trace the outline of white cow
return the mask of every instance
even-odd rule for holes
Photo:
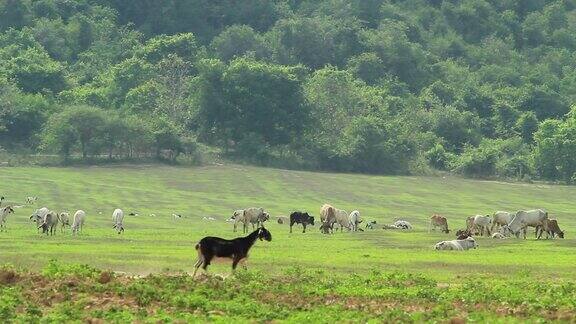
[[[0,231],[5,230],[6,230],[6,221],[7,217],[10,213],[14,213],[14,209],[10,206],[5,206],[7,207],[0,208]]]
[[[48,208],[46,207],[42,207],[42,208],[35,210],[33,214],[30,216],[30,220],[35,222],[36,223],[36,227],[39,228],[43,222],[44,219],[46,215],[50,212]]]
[[[541,226],[547,231],[548,229],[546,220],[548,219],[548,215],[547,211],[540,209],[534,209],[536,210],[522,211],[524,210],[517,211],[511,222],[508,225],[504,226],[505,232],[514,234],[518,238],[522,230],[526,240],[526,230],[528,226],[533,227]]]
[[[71,228],[73,234],[77,234],[78,232],[82,232],[82,229],[85,222],[86,217],[86,213],[82,210],[79,210],[74,214],[73,219],[73,223]]]
[[[494,229],[502,226],[507,225],[511,222],[514,216],[512,213],[504,211],[498,211],[496,212],[495,212],[492,219],[492,223],[491,232],[494,232]]]
[[[115,209],[113,212],[112,218],[113,224],[113,228],[116,229],[118,234],[120,234],[124,232],[123,222],[124,216],[124,214],[122,210],[120,209]]]
[[[490,226],[492,222],[492,218],[488,215],[475,215],[474,218],[473,223],[473,227],[477,229],[479,232],[481,236],[483,236],[485,231],[486,231],[487,235],[491,235],[490,228]]]
[[[248,224],[252,224],[252,229],[254,230],[256,226],[261,227],[265,221],[269,220],[269,213],[265,212],[263,208],[258,208],[252,207],[244,210],[242,216],[241,216],[243,224],[243,229],[244,233],[248,232]],[[237,221],[235,222],[235,230],[236,228]]]
[[[335,213],[335,223],[339,225],[341,232],[342,232],[344,227],[345,228],[350,229],[349,216],[349,214],[344,210],[336,209],[336,207],[334,211]]]
[[[359,211],[355,210],[351,212],[349,216],[349,226],[351,227],[352,231],[358,231],[358,225],[362,222]]]
[[[476,242],[473,237],[469,237],[467,238],[462,240],[458,240],[442,241],[436,244],[434,248],[436,250],[456,250],[460,251],[467,250],[474,248],[474,249],[478,247],[477,243]]]

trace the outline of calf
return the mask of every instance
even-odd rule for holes
[[[124,214],[122,210],[120,209],[115,209],[113,212],[112,218],[113,222],[113,228],[116,229],[117,233],[120,234],[124,232],[123,222],[124,216]]]
[[[307,225],[311,225],[314,226],[314,217],[310,216],[307,212],[303,212],[297,211],[290,214],[290,233],[292,233],[292,228],[294,224],[302,224],[303,228],[303,233],[305,233],[306,227]]]
[[[447,219],[441,215],[435,214],[431,216],[429,228],[428,233],[432,230],[436,230],[437,226],[441,231],[445,233],[449,233],[450,230],[448,228]]]
[[[548,219],[546,220],[545,221],[546,225],[540,225],[536,227],[536,231],[538,239],[539,239],[544,231],[545,231],[544,228],[547,227],[547,238],[555,238],[556,235],[561,238],[564,238],[564,233],[559,227],[558,223],[556,219]]]
[[[456,232],[456,236],[458,240],[462,240],[468,238],[468,237],[472,237],[472,233],[470,229],[461,230],[463,229],[461,229]]]
[[[351,212],[349,216],[349,226],[350,226],[352,231],[358,231],[358,225],[362,222],[359,211],[355,210]]]
[[[206,271],[211,262],[215,258],[227,258],[232,259],[232,270],[234,271],[240,261],[247,258],[249,251],[257,239],[271,241],[272,239],[271,233],[263,227],[260,227],[246,237],[242,237],[230,240],[224,239],[217,237],[205,237],[199,241],[195,248],[198,253],[198,259],[195,265],[193,276],[194,277],[200,265]]]
[[[0,208],[0,231],[6,230],[6,224],[7,216],[12,213],[14,213],[14,209],[10,206],[5,206],[7,207]]]

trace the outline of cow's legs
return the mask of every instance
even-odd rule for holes
[[[306,223],[303,223],[303,233],[305,233],[306,229]]]

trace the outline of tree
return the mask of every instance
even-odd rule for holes
[[[99,144],[102,140],[103,129],[106,123],[106,113],[102,110],[98,108],[87,106],[71,106],[58,113],[51,116],[48,121],[42,135],[44,146],[47,148],[53,148],[66,158],[70,156],[75,146],[78,145],[83,158],[87,158],[89,153],[97,153],[99,149]]]
[[[229,27],[223,31],[218,36],[214,38],[211,44],[212,49],[220,60],[227,62],[239,56],[250,55],[258,59],[268,58],[270,55],[269,51],[262,37],[249,26],[241,25],[235,25]]]

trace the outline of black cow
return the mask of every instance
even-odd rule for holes
[[[313,226],[314,226],[314,217],[309,215],[307,212],[302,212],[296,211],[298,212],[293,212],[290,216],[290,233],[292,233],[292,227],[295,223],[304,225],[303,226],[303,233],[305,233],[306,227],[309,224]]]

